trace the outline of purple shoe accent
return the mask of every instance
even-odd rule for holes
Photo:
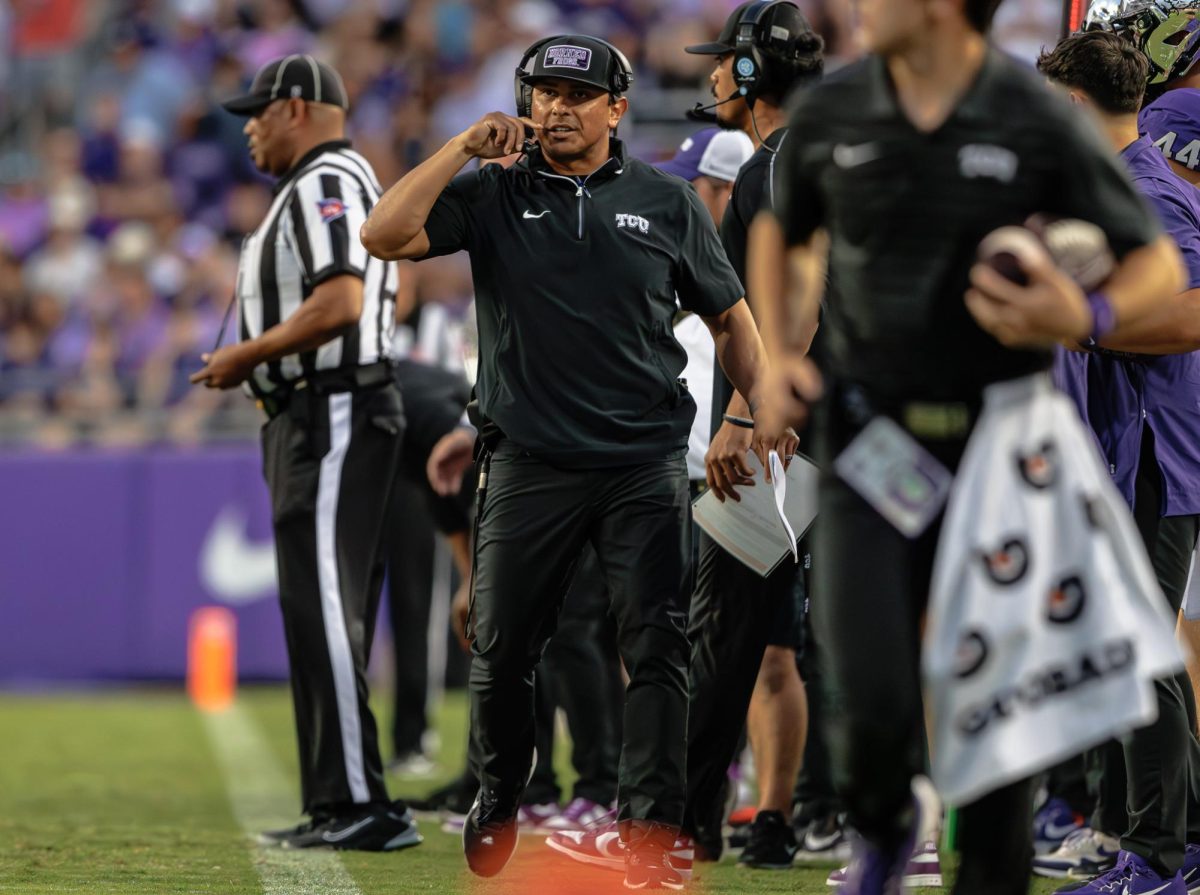
[[[1041,855],[1055,851],[1069,835],[1085,826],[1083,818],[1071,810],[1068,804],[1061,798],[1051,798],[1036,813],[1033,822],[1033,834],[1035,853]]]
[[[586,830],[598,825],[603,825],[615,819],[615,809],[609,805],[604,805],[582,797],[576,797],[569,804],[554,816],[543,821],[540,828],[547,833],[568,830]]]
[[[1129,863],[1130,875],[1125,891],[1126,895],[1187,895],[1187,887],[1183,880],[1182,874],[1178,872],[1169,879],[1164,879],[1139,856],[1131,854]]]
[[[842,871],[835,871],[827,882],[832,885],[841,885],[841,895],[900,895],[900,888],[894,865],[896,861],[884,855],[881,850],[859,838],[855,839],[850,865]],[[842,873],[841,882],[833,882],[834,876]]]
[[[518,832],[525,834],[542,834],[548,832],[543,825],[553,818],[557,817],[561,810],[559,804],[551,802],[539,804],[521,804],[518,813]]]
[[[1180,873],[1190,895],[1200,892],[1200,845],[1187,845],[1185,849],[1184,862]]]

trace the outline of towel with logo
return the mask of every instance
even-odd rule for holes
[[[1112,483],[1070,400],[1052,387],[1048,376],[1038,375],[993,385],[986,390],[983,411],[969,441],[950,496],[935,563],[923,654],[923,668],[931,725],[932,773],[946,802],[961,805],[1076,754],[1093,745],[1154,721],[1157,710],[1151,681],[1183,667],[1166,604],[1131,516]]]

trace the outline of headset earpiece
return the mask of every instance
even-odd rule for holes
[[[738,23],[733,61],[733,79],[740,92],[751,107],[757,98],[777,87],[777,65],[772,63],[762,51],[767,42],[766,35],[762,34],[761,24],[769,10],[785,3],[795,6],[792,0],[764,0],[752,4],[745,9]]]

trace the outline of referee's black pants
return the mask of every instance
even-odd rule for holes
[[[308,389],[297,390],[286,409],[263,427],[264,472],[271,496],[281,605],[288,651],[298,744],[303,812],[315,816],[344,813],[358,805],[387,802],[375,718],[369,708],[366,669],[382,585],[383,566],[380,546],[386,509],[399,461],[404,424],[401,396],[394,384],[369,390],[319,395]]]
[[[617,623],[619,648],[631,680],[626,691],[618,796],[619,818],[648,820],[678,826],[683,812],[687,710],[687,579],[690,551],[688,484],[683,455],[617,468],[581,470],[559,469],[533,457],[508,440],[501,441],[490,458],[477,526],[473,660],[470,676],[472,756],[481,785],[510,804],[518,800],[530,771],[534,741],[533,671],[555,629],[559,608],[586,543],[595,549]]]
[[[1114,741],[1095,749],[1088,759],[1094,773],[1099,775],[1099,795],[1092,825],[1107,834],[1121,837],[1121,848],[1141,856],[1164,878],[1173,877],[1183,864],[1185,844],[1200,842],[1200,744],[1197,740],[1194,695],[1186,670],[1154,681],[1158,715],[1154,723],[1134,731],[1121,743]],[[1191,560],[1200,530],[1200,515],[1161,517],[1164,483],[1154,451],[1153,433],[1147,424],[1143,432],[1135,490],[1134,517],[1172,617],[1178,615],[1185,592]]]
[[[920,675],[921,619],[927,604],[941,518],[921,535],[911,540],[897,530],[833,472],[833,460],[868,420],[851,416],[845,392],[834,384],[817,413],[817,456],[823,472],[820,481],[820,524],[815,525],[816,599],[812,606],[813,633],[822,648],[828,703],[825,731],[828,736],[836,789],[845,802],[848,823],[873,845],[888,851],[899,848],[909,833],[912,777],[924,771],[923,718]],[[990,793],[960,810],[961,865],[954,890],[959,895],[1017,895],[1028,890],[1032,858],[1031,825],[1033,788],[1030,781],[1020,781]],[[921,440],[921,445],[952,471],[958,467],[966,439]]]

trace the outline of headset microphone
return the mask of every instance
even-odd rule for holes
[[[710,124],[717,124],[717,116],[711,111],[719,106],[744,96],[745,92],[744,88],[740,88],[727,98],[708,105],[697,102],[694,107],[685,113],[685,117],[691,121]]]

